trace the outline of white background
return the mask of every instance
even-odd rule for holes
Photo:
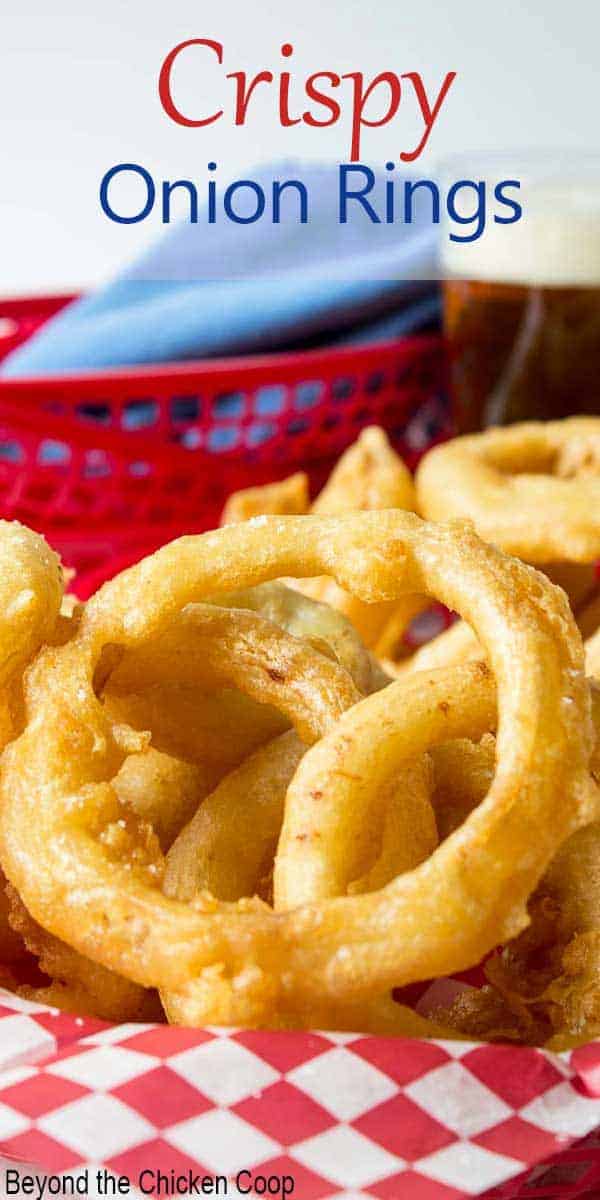
[[[281,69],[280,44],[289,39],[296,48],[290,66],[299,82],[315,70],[363,70],[366,77],[382,70],[420,71],[435,94],[447,70],[459,72],[419,167],[425,175],[433,172],[437,159],[451,152],[474,149],[544,147],[597,149],[600,52],[600,6],[596,0],[375,0],[224,0],[209,5],[200,0],[3,0],[0,22],[0,294],[67,289],[90,284],[109,275],[160,229],[158,217],[137,226],[115,226],[101,214],[97,190],[104,171],[119,161],[140,161],[159,179],[185,177],[205,182],[207,161],[217,159],[222,179],[233,178],[241,167],[280,157],[347,159],[348,119],[328,130],[282,129],[277,122],[275,95],[257,93],[250,125],[236,130],[230,117],[205,130],[178,129],[163,113],[156,94],[156,75],[167,51],[185,37],[214,37],[225,44],[225,67],[181,72],[178,96],[227,104],[226,70]],[[411,119],[399,114],[394,125],[367,132],[363,156],[376,164],[395,157],[411,133]]]

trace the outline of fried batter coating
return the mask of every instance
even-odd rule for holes
[[[269,1002],[262,1019],[295,1019],[321,1006],[369,1002],[392,987],[466,967],[524,926],[526,901],[564,840],[596,815],[598,797],[588,771],[592,734],[581,641],[563,593],[535,571],[482,543],[468,525],[428,525],[413,515],[396,510],[340,517],[267,517],[174,543],[107,584],[87,605],[76,634],[66,645],[44,650],[27,676],[27,729],[7,748],[1,782],[0,845],[3,867],[35,919],[74,948],[142,985],[177,991],[221,963],[234,990],[247,990],[249,1012],[256,1014],[256,1000]],[[132,828],[137,860],[128,845],[129,829],[108,839],[105,832],[126,817],[111,784],[128,752],[143,750],[143,737],[112,721],[93,690],[96,670],[107,645],[126,649],[118,670],[143,662],[145,645],[158,639],[189,607],[219,593],[295,573],[303,577],[330,575],[365,602],[393,601],[406,593],[431,593],[470,622],[486,650],[496,683],[498,714],[497,768],[486,800],[423,863],[376,892],[328,899],[276,914],[254,898],[230,903],[202,895],[187,905],[164,896]],[[399,746],[408,747],[418,711],[421,749],[452,736],[465,736],[483,712],[475,681],[486,679],[486,669],[477,663],[449,682],[450,694],[429,710],[414,674],[409,705],[400,682],[354,705],[302,759],[293,784],[305,786],[330,750],[354,764],[352,748],[338,739],[355,734],[362,780],[371,755],[384,778]],[[358,737],[366,704],[375,741]],[[464,697],[464,727],[453,723],[456,686],[456,721]],[[316,719],[305,695],[306,728]],[[323,769],[336,770],[328,756]]]
[[[431,521],[456,517],[472,519],[480,536],[528,562],[539,564],[566,561],[591,564],[600,557],[600,472],[598,468],[600,437],[600,417],[578,416],[559,421],[522,423],[459,437],[433,448],[421,461],[415,478],[420,511]]]
[[[40,969],[52,981],[47,985],[33,987],[24,985],[16,989],[20,995],[68,1011],[116,1022],[154,1019],[157,1009],[157,1002],[154,994],[79,954],[68,945],[44,930],[28,913],[17,891],[9,884],[6,889],[11,927],[37,961]]]
[[[519,937],[494,954],[484,966],[489,986],[462,993],[448,1010],[434,1015],[466,1035],[493,1040],[509,1039],[534,1044],[549,1044],[558,1050],[598,1036],[600,1032],[600,822],[595,822],[575,832],[561,848],[529,902],[530,925]],[[600,687],[592,683],[591,694],[597,741],[590,765],[593,776],[600,779]],[[485,770],[483,748],[472,746],[467,756]],[[471,790],[471,799],[476,800],[477,788]],[[449,747],[441,747],[442,757]],[[454,774],[449,781],[456,787]],[[460,755],[465,749],[454,747]]]

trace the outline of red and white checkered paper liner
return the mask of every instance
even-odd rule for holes
[[[51,1173],[75,1172],[84,1165],[103,1166],[136,1182],[143,1168],[232,1176],[243,1169],[262,1175],[291,1175],[295,1180],[294,1200],[453,1200],[484,1195],[500,1199],[600,1196],[600,1139],[585,1137],[600,1125],[600,1042],[561,1056],[522,1048],[333,1034],[184,1029],[152,1025],[109,1026],[20,1000],[0,991],[0,1153]]]

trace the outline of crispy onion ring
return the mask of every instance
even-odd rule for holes
[[[281,828],[286,791],[305,749],[291,731],[257,752],[230,774],[204,803],[170,850],[163,888],[166,894],[188,901],[205,889],[215,898],[234,900],[257,893],[265,895]],[[429,797],[432,781],[431,762],[425,757],[402,767],[373,797],[368,820],[357,835],[353,864],[364,873],[357,878],[348,875],[348,894],[356,894],[376,889],[424,860],[437,845],[437,829]],[[171,1022],[199,1026],[222,1023],[240,1026],[261,1024],[306,1025],[316,1021],[314,1004],[280,1015],[261,993],[262,977],[259,973],[254,991],[250,974],[242,986],[233,984],[222,969],[208,969],[181,991],[162,991],[161,1000]],[[358,1004],[354,1001],[345,1006],[341,997],[318,1008],[319,1028],[352,1028],[381,1033],[442,1035],[442,1030],[415,1025],[415,1015],[389,997]]]
[[[0,521],[0,669],[0,749],[13,735],[18,719],[15,693],[23,671],[31,661],[40,647],[51,635],[60,612],[64,585],[63,575],[59,559],[42,537],[17,522]]]
[[[575,417],[557,422],[516,424],[454,439],[431,450],[422,461],[415,476],[420,510],[430,521],[464,516],[473,520],[479,535],[509,552],[533,563],[568,561],[589,564],[600,556],[600,417]]]
[[[2,617],[0,624],[0,687],[4,687],[15,673],[27,666],[41,645],[50,636],[60,611],[63,593],[63,577],[59,559],[42,537],[16,522],[0,521],[0,610]]]
[[[425,861],[437,845],[436,821],[427,796],[431,778],[423,792],[423,770],[427,768],[427,756],[411,762],[412,756],[458,733],[479,736],[494,725],[496,716],[495,689],[490,670],[481,662],[474,668],[417,677],[404,687],[397,685],[373,698],[373,703],[357,705],[309,755],[300,766],[288,790],[284,822],[279,841],[274,874],[274,904],[277,911],[342,895],[372,890]],[[378,803],[387,798],[382,852],[371,871],[354,882],[371,835],[377,831]],[[391,1023],[390,995],[378,998],[367,1019],[373,1029],[382,1008]],[[402,1032],[405,1016],[404,1006],[395,1004],[397,1032]],[[232,1015],[244,1017],[243,1008],[231,998]],[[179,1015],[186,1014],[186,1002],[179,1000]],[[390,803],[390,790],[396,801]]]
[[[356,878],[365,827],[369,825],[375,796],[391,782],[399,769],[435,744],[466,736],[478,738],[493,728],[497,717],[493,676],[485,664],[479,662],[472,667],[454,669],[425,676],[415,675],[405,683],[395,684],[358,705],[340,719],[334,730],[317,744],[300,765],[289,788],[274,873],[274,898],[277,911],[345,894],[349,882]]]
[[[219,899],[236,900],[258,892],[269,873],[280,836],[287,790],[306,748],[291,730],[251,755],[239,768],[227,775],[201,805],[172,846],[168,854],[163,889],[167,895],[188,901],[205,889]],[[432,781],[431,763],[424,757],[395,773],[388,786],[372,796],[368,819],[360,829],[354,812],[355,837],[343,887],[355,894],[381,887],[401,872],[423,861],[437,845],[435,820],[429,799]]]
[[[600,881],[598,867],[600,844],[600,823],[594,822],[576,831],[561,847],[529,901],[531,924],[522,934],[488,959],[484,967],[489,986],[471,989],[458,995],[449,1010],[438,1016],[464,1035],[494,1040],[500,1038],[535,1044],[548,1044],[552,1049],[562,1050],[597,1036],[600,1026],[598,981],[600,977]],[[433,755],[439,782],[434,801],[438,818],[463,819],[460,811],[479,803],[486,790],[485,779],[493,769],[494,755],[491,737],[488,743],[455,742],[434,749]],[[593,716],[597,739],[589,768],[596,779],[600,778],[600,687],[593,681],[589,681]]]
[[[21,676],[43,643],[51,637],[60,613],[64,586],[63,574],[59,559],[42,537],[17,522],[0,521],[0,690],[0,750],[12,739],[22,724]],[[23,958],[26,953],[21,937],[10,927],[4,892],[4,877],[0,871],[0,961],[7,963]]]
[[[468,525],[430,526],[408,513],[353,514],[349,519],[266,518],[173,543],[103,587],[89,603],[72,642],[43,652],[27,680],[28,724],[22,736],[7,749],[3,774],[0,843],[4,868],[37,921],[75,947],[143,985],[177,989],[219,963],[229,975],[262,977],[262,993],[284,1007],[291,998],[333,1000],[342,988],[346,1000],[381,993],[394,986],[466,967],[525,924],[527,898],[564,838],[595,815],[597,799],[588,771],[592,732],[581,641],[563,594],[535,571],[483,544]],[[328,573],[366,602],[397,598],[404,589],[433,593],[475,627],[496,677],[498,710],[497,769],[487,799],[424,864],[375,893],[337,898],[276,915],[258,901],[220,902],[204,896],[188,906],[165,897],[128,863],[111,860],[100,834],[117,805],[111,783],[126,751],[93,690],[94,671],[106,644],[137,653],[189,604],[217,592],[295,573],[308,576]]]
[[[72,1009],[68,997],[76,997],[81,1005],[80,1012],[109,1021],[151,1020],[157,1009],[156,997],[144,989],[78,953],[67,944],[48,933],[31,918],[16,890],[9,885],[7,889],[7,899],[10,911],[10,926],[37,960],[40,970],[51,978],[52,983],[47,987],[31,989],[24,994],[41,1003],[48,1003],[60,1008],[67,1007],[72,1011],[78,1011],[77,1007]]]
[[[195,763],[215,784],[261,746],[284,731],[288,724],[283,713],[265,701],[265,695],[261,694],[260,703],[232,687],[216,687],[213,679],[207,691],[208,680],[201,686],[174,680],[170,672],[167,681],[143,687],[144,679],[138,676],[137,691],[117,691],[118,676],[108,678],[103,694],[105,706],[114,720],[128,723],[140,731],[152,729],[154,746],[169,756]],[[347,669],[361,692],[369,692],[390,682],[374,659],[365,650],[358,635],[344,616],[278,583],[268,584],[211,598],[215,603],[251,610],[274,622],[294,636],[309,641],[312,646]],[[172,828],[174,823],[165,812],[165,822]],[[140,764],[139,776],[145,772]]]
[[[211,599],[215,604],[253,611],[274,623],[295,637],[304,639],[323,653],[333,658],[347,670],[361,693],[366,694],[375,689],[373,675],[373,662],[353,624],[343,613],[278,582],[271,582],[243,590],[222,594]]]
[[[189,604],[161,635],[128,652],[110,674],[111,692],[122,695],[169,681],[194,684],[201,680],[206,687],[225,683],[233,685],[258,702],[271,704],[281,710],[295,727],[301,739],[308,744],[321,735],[328,722],[358,700],[360,695],[346,670],[316,650],[306,641],[287,634],[276,624],[247,610],[222,608],[215,605]]]
[[[416,507],[416,495],[412,475],[400,457],[394,450],[384,430],[377,426],[369,426],[363,430],[357,439],[341,456],[311,508],[314,515],[328,516],[346,514],[350,511],[380,509],[384,507],[394,507],[413,512]]]

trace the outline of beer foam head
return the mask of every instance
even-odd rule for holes
[[[461,243],[451,241],[448,235],[457,231],[448,227],[444,232],[442,256],[442,275],[485,281],[492,281],[539,286],[600,286],[600,173],[592,178],[555,177],[533,182],[522,177],[519,198],[523,211],[520,220],[511,225],[499,224],[488,218],[484,232],[477,241]],[[494,180],[490,178],[487,197],[493,198]]]

